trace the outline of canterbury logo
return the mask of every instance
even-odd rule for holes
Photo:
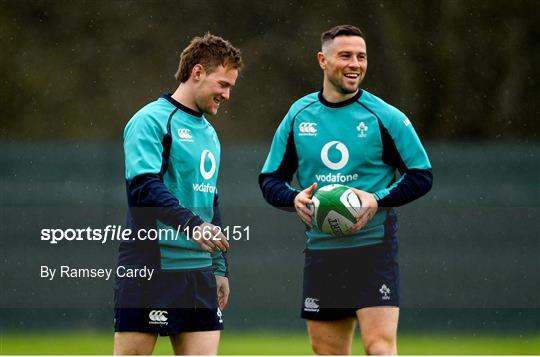
[[[315,136],[317,132],[317,127],[316,129],[317,124],[312,122],[303,122],[299,124],[299,135],[306,135]]]
[[[163,310],[151,310],[149,314],[150,324],[162,324],[166,325],[168,324],[167,320],[168,320],[167,316],[167,311]]]
[[[181,128],[177,131],[180,139],[188,140],[193,138],[191,134],[191,133],[190,129]]]
[[[304,302],[304,309],[307,311],[318,311],[319,308],[318,299],[314,298],[306,298]]]
[[[338,141],[331,141],[324,145],[321,151],[321,159],[324,165],[333,170],[338,170],[343,168],[347,163],[349,159],[349,152],[346,146],[342,143]],[[341,159],[336,162],[330,160],[328,154],[329,150],[334,146],[341,154]]]
[[[216,161],[214,155],[208,150],[203,150],[200,160],[200,170],[201,174],[205,180],[209,179],[213,176],[216,171]],[[205,167],[205,163],[207,156],[210,161],[211,165],[210,170],[207,171]]]

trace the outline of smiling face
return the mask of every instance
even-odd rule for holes
[[[238,69],[230,67],[225,67],[220,65],[208,73],[201,66],[199,72],[195,74],[194,97],[194,101],[197,111],[206,114],[213,115],[217,114],[220,104],[229,99],[231,90],[235,85],[238,74]]]
[[[367,58],[366,45],[364,39],[358,36],[339,36],[324,44],[322,51],[317,54],[318,59],[320,66],[324,73],[324,90],[334,97],[346,99],[356,93],[364,77],[367,70]]]

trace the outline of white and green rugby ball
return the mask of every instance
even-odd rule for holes
[[[316,191],[312,198],[314,204],[313,221],[314,226],[319,230],[325,233],[335,236],[339,236],[348,234],[350,227],[356,223],[356,217],[362,205],[358,197],[350,187],[338,184],[334,184],[325,186]]]

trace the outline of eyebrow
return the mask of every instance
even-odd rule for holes
[[[219,84],[228,86],[232,87],[235,85],[231,83],[224,80],[221,80],[217,82],[219,83]]]
[[[350,54],[354,52],[352,51],[341,51],[337,53],[338,55],[345,54]],[[358,52],[358,54],[365,55],[367,55],[367,53],[362,51],[363,52]]]

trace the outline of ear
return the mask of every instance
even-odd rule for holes
[[[326,57],[324,53],[320,51],[317,54],[317,59],[320,66],[322,70],[325,70],[326,66]]]
[[[201,79],[201,78],[205,73],[204,67],[200,64],[196,64],[192,69],[191,73],[191,77],[195,80],[197,81]]]

